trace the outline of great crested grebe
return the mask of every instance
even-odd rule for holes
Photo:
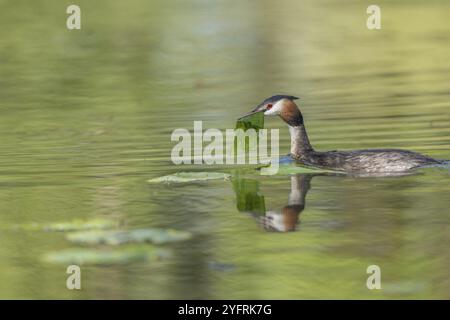
[[[347,172],[380,173],[404,172],[411,169],[426,165],[439,164],[442,162],[418,153],[406,150],[392,149],[374,149],[343,151],[329,151],[323,152],[315,151],[311,145],[304,124],[303,117],[298,107],[294,101],[297,97],[286,95],[275,95],[266,99],[255,108],[250,114],[260,112],[264,112],[264,116],[278,116],[288,124],[291,138],[291,156],[296,160],[307,165]]]

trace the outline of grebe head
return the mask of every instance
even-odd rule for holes
[[[300,112],[298,107],[293,100],[298,99],[298,98],[294,96],[284,95],[275,95],[266,99],[262,102],[253,110],[245,116],[259,112],[264,112],[264,116],[280,116],[288,125],[293,126],[298,126],[303,124],[303,118]]]

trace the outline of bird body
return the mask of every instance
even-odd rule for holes
[[[314,151],[303,154],[291,154],[293,158],[305,164],[323,168],[328,168],[339,171],[352,172],[374,173],[391,172],[403,172],[426,165],[436,164],[441,163],[434,159],[412,151],[396,149],[367,149],[363,150],[341,151],[334,151],[320,152]]]
[[[264,111],[264,115],[271,116],[279,116],[289,127],[291,139],[291,155],[295,160],[307,165],[339,171],[351,173],[388,173],[405,172],[412,169],[428,165],[439,164],[443,162],[412,151],[397,149],[372,149],[345,151],[315,151],[309,141],[304,122],[303,117],[298,107],[293,100],[298,98],[291,96],[276,95],[265,100],[255,108],[252,112],[260,112]]]

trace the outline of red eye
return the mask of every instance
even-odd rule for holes
[[[268,104],[266,108],[266,110],[270,110],[271,109],[273,105],[272,104]]]

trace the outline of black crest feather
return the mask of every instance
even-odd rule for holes
[[[270,103],[274,104],[280,100],[284,99],[295,100],[300,98],[294,96],[288,95],[274,95],[264,100],[259,106],[261,106]]]

